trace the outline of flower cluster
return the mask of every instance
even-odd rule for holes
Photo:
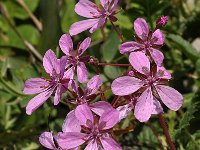
[[[60,150],[77,150],[84,145],[86,150],[97,150],[101,149],[108,150],[122,150],[121,146],[116,141],[112,131],[115,125],[125,118],[131,110],[138,121],[143,122],[148,121],[152,114],[158,114],[163,113],[162,103],[172,110],[176,111],[181,107],[183,99],[182,95],[174,89],[165,85],[171,78],[171,74],[164,68],[163,63],[164,56],[160,49],[164,43],[164,35],[159,28],[166,24],[167,18],[163,16],[157,20],[157,27],[151,32],[145,20],[141,18],[134,20],[134,29],[136,34],[135,41],[125,42],[121,45],[119,50],[121,54],[129,54],[129,61],[132,68],[127,74],[114,80],[111,85],[111,89],[114,95],[126,100],[126,104],[120,104],[116,107],[113,103],[111,104],[104,99],[97,101],[102,94],[101,87],[103,83],[100,78],[99,72],[88,81],[84,88],[84,85],[88,78],[86,64],[99,66],[97,59],[91,56],[83,55],[91,43],[91,38],[88,37],[79,44],[76,50],[74,50],[73,42],[71,36],[82,32],[90,28],[89,32],[92,33],[99,28],[103,28],[107,20],[112,23],[118,20],[115,16],[118,0],[100,0],[100,7],[88,0],[80,0],[75,7],[75,12],[79,15],[90,19],[77,22],[72,25],[69,31],[71,35],[67,34],[62,35],[59,41],[60,48],[65,55],[58,59],[52,50],[48,50],[44,56],[43,61],[43,65],[46,72],[49,76],[49,79],[42,78],[33,78],[29,79],[25,82],[24,91],[25,94],[39,94],[28,102],[26,109],[26,113],[30,115],[55,93],[53,104],[58,105],[61,100],[62,93],[67,93],[67,104],[72,105],[74,109],[67,114],[62,127],[62,131],[57,133],[49,132],[43,132],[39,138],[40,143],[45,147],[49,149]]]

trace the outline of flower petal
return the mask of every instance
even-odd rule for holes
[[[153,107],[152,114],[158,114],[163,113],[163,109],[160,103],[157,99],[154,98],[153,103]]]
[[[90,128],[94,121],[93,115],[88,105],[87,104],[83,104],[78,106],[77,107],[75,110],[75,114],[76,118],[80,121],[81,125],[84,125]]]
[[[84,150],[99,150],[98,147],[97,142],[95,140],[91,140],[88,144]]]
[[[40,135],[39,140],[39,142],[45,147],[49,149],[54,149],[52,150],[56,149],[53,139],[53,136],[51,132],[44,132]]]
[[[63,34],[59,40],[59,45],[62,51],[68,56],[72,56],[74,54],[72,53],[73,47],[73,42],[70,35],[68,34]]]
[[[126,118],[130,111],[132,111],[133,108],[132,108],[130,104],[125,104],[127,105],[120,106],[115,109],[119,111],[119,120],[121,120],[125,118]]]
[[[111,85],[112,92],[116,95],[122,96],[131,94],[135,92],[140,88],[143,86],[143,85],[142,81],[136,78],[128,76],[122,76],[124,77],[120,77],[114,80]]]
[[[112,0],[114,1],[112,6],[111,7],[111,12],[114,12],[116,8],[119,1],[120,0]]]
[[[88,18],[94,18],[94,16],[99,16],[100,14],[98,10],[98,7],[92,2],[88,0],[80,0],[75,6],[75,11],[78,15]]]
[[[99,18],[98,22],[88,31],[91,33],[95,32],[96,30],[104,25],[106,21],[106,18]]]
[[[104,149],[105,150],[122,150],[121,146],[114,140],[110,137],[101,137],[100,140]]]
[[[139,43],[132,41],[130,42],[126,42],[121,45],[120,49],[120,53],[123,54],[132,52],[141,48],[142,46],[143,48],[143,45]]]
[[[156,64],[159,66],[161,66],[164,59],[164,56],[162,52],[156,49],[152,48],[151,47],[149,51],[151,55],[151,56]]]
[[[83,62],[79,62],[77,66],[77,73],[78,81],[81,83],[85,82],[87,79],[87,69],[84,63]]]
[[[100,0],[100,2],[105,11],[108,11],[108,9],[110,5],[110,3],[113,1],[111,0]]]
[[[100,19],[86,19],[88,20],[83,20],[72,24],[70,28],[69,32],[71,36],[76,35],[82,32],[91,28],[100,21],[98,20]]]
[[[58,84],[54,98],[54,105],[58,105],[58,104],[60,100],[61,95],[63,90],[62,89],[62,84]]]
[[[88,46],[89,47],[91,42],[91,38],[87,37],[89,38],[84,39],[84,40],[80,45],[78,49],[78,54],[79,56],[83,54],[86,50],[87,48],[88,50]]]
[[[112,105],[110,103],[103,101],[99,101],[94,103],[89,105],[92,111],[96,114],[100,116],[105,112],[110,109],[113,109]]]
[[[135,32],[139,38],[143,40],[144,41],[146,41],[148,37],[149,31],[148,25],[144,19],[143,18],[139,18],[135,20],[134,23],[134,28]]]
[[[154,32],[153,32],[151,40],[151,43],[154,45],[160,46],[164,44],[164,34],[159,30],[161,29],[158,29]]]
[[[43,92],[43,91],[47,89],[44,87],[48,87],[49,85],[49,81],[46,80],[41,78],[32,78],[27,80],[26,80],[24,85],[24,89],[23,93],[26,94],[35,94]]]
[[[113,108],[112,109],[105,111],[101,116],[99,120],[99,126],[100,130],[104,130],[112,128],[115,124],[119,122],[119,112]]]
[[[150,62],[146,55],[144,54],[146,53],[140,52],[132,52],[129,56],[129,61],[135,70],[136,70],[141,73],[145,75],[149,75],[150,71]]]
[[[50,97],[53,92],[55,88],[56,87],[52,88],[39,94],[33,98],[29,101],[26,107],[26,113],[29,115],[31,115],[33,111],[34,111],[39,107]]]
[[[101,80],[99,75],[97,75],[93,77],[88,81],[87,85],[88,95],[91,95],[97,92],[97,91],[101,86],[103,83]]]
[[[157,66],[157,74],[156,74],[158,78],[163,79],[167,79],[168,80],[172,78],[170,73],[163,67],[161,66],[162,67]]]
[[[137,119],[141,122],[145,122],[148,121],[152,113],[153,107],[153,97],[152,93],[151,88],[147,88],[138,99],[135,106],[134,114]]]
[[[176,90],[175,89],[168,86],[161,85],[157,85],[156,88],[156,89],[158,93],[158,94],[165,105],[172,110],[176,111],[182,106],[183,100],[183,96]]]
[[[62,131],[65,132],[80,132],[81,130],[80,122],[79,121],[76,117],[75,115],[75,111],[73,110],[69,112],[66,117],[62,126]]]
[[[86,138],[87,134],[76,132],[68,132],[66,133],[60,133],[55,137],[57,142],[58,142],[58,145],[63,149],[68,149],[75,148],[81,145],[85,142],[84,138]]]
[[[45,54],[43,58],[43,65],[45,70],[50,76],[54,76],[56,72],[57,74],[58,70],[58,61],[55,54],[52,50],[48,50]]]
[[[74,66],[70,67],[67,71],[65,71],[63,78],[64,79],[73,79],[75,70],[75,67]]]

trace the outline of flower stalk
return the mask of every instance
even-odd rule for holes
[[[176,149],[173,143],[169,133],[168,130],[167,125],[166,127],[166,123],[164,119],[162,114],[161,113],[159,114],[158,115],[159,122],[162,128],[166,138],[168,145],[169,143],[170,150],[176,150]]]

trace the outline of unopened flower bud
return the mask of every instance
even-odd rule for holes
[[[128,71],[128,76],[134,77],[132,76],[134,76],[134,72],[135,71],[132,70]]]
[[[162,16],[158,18],[156,22],[156,27],[158,28],[166,25],[168,21],[168,17],[166,16]]]
[[[95,59],[92,57],[90,57],[89,60],[89,64],[94,64],[95,63]]]

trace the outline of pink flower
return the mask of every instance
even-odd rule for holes
[[[50,77],[50,79],[38,78],[33,78],[29,79],[25,82],[24,91],[25,94],[39,94],[29,101],[26,107],[26,113],[29,115],[44,103],[52,94],[55,90],[54,105],[57,105],[59,102],[61,94],[65,92],[68,87],[71,76],[69,72],[65,72],[66,60],[67,60],[65,56],[64,55],[61,59],[57,59],[56,56],[52,50],[48,50],[45,54],[45,55],[43,59],[43,65],[45,70]]]
[[[85,143],[87,143],[85,150],[97,150],[101,149],[108,150],[122,150],[122,148],[116,142],[109,133],[109,130],[113,128],[113,127],[119,120],[119,113],[115,109],[111,109],[102,114],[99,119],[94,115],[92,113],[89,107],[85,104],[78,106],[74,113],[79,122],[81,126],[78,126],[79,129],[83,129],[81,130],[85,132],[81,133],[80,131],[60,133],[58,135],[56,138],[57,141],[59,146],[64,149],[68,149],[75,148]],[[65,131],[68,130],[71,130],[72,125],[68,127],[69,126],[65,126]]]
[[[171,79],[171,75],[170,74],[164,67],[160,67],[158,66],[154,69],[150,69],[150,64],[149,60],[146,55],[142,52],[139,52],[135,53],[131,53],[129,57],[129,60],[134,69],[138,72],[136,72],[138,78],[127,76],[120,77],[114,80],[111,86],[112,90],[115,95],[119,95],[122,96],[131,94],[137,92],[135,91],[142,93],[139,97],[135,103],[134,112],[135,117],[140,121],[143,122],[148,121],[148,120],[155,109],[154,108],[155,101],[160,105],[157,100],[158,96],[166,106],[172,110],[177,111],[181,106],[183,101],[183,97],[182,96],[179,92],[172,88],[168,86],[163,85],[167,80]]]
[[[120,52],[121,54],[133,52],[135,53],[139,51],[141,51],[147,54],[150,53],[150,54],[152,58],[158,66],[161,66],[162,63],[164,58],[163,53],[158,50],[158,48],[162,46],[164,43],[164,36],[160,29],[156,29],[153,33],[150,32],[147,24],[145,20],[141,18],[139,18],[134,21],[134,28],[136,35],[136,42],[134,41],[127,42],[122,44],[120,48]]]
[[[55,150],[59,150],[60,149],[56,146],[55,141],[54,143],[55,138],[51,132],[43,132],[40,136],[39,138],[39,142],[45,147],[49,149]]]
[[[112,21],[116,21],[117,19],[118,18],[114,17],[115,13],[115,10],[118,3],[118,0],[101,0],[101,8],[100,8],[95,4],[92,2],[88,0],[81,0],[76,4],[75,8],[75,12],[79,15],[88,18],[87,20],[80,21],[73,24],[72,25],[70,28],[69,33],[70,31],[70,35],[75,35],[80,33],[86,30],[90,29],[89,32],[92,33],[105,24],[107,19],[109,19]]]
[[[73,52],[73,43],[71,38],[69,34],[65,34],[63,35],[62,35],[59,41],[59,43],[61,50],[65,53],[68,58],[67,65],[66,67],[69,67],[68,72],[73,76],[76,68],[77,73],[78,81],[82,83],[83,82],[87,80],[87,69],[84,62],[88,60],[85,60],[88,58],[80,56],[85,52],[90,45],[91,41],[91,38],[86,38],[78,47],[78,52],[76,53]]]
[[[78,87],[75,83],[75,82],[72,83],[72,87],[74,91],[73,92],[72,96],[69,98],[68,99],[69,102],[76,105],[80,105],[84,104],[88,105],[89,108],[96,114],[100,116],[107,110],[109,109],[113,109],[113,108],[110,103],[103,101],[99,101],[94,103],[90,103],[98,96],[95,94],[102,84],[103,84],[101,80],[99,75],[95,75],[95,76],[91,78],[88,82],[86,86],[86,88],[84,88],[84,90],[80,87]]]

